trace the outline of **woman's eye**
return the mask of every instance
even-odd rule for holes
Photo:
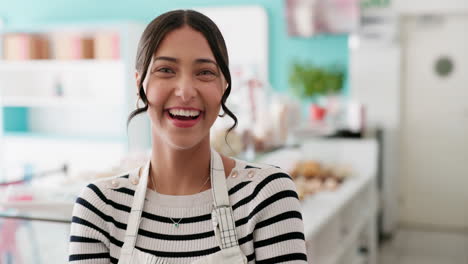
[[[156,71],[158,72],[165,73],[174,73],[171,69],[167,68],[160,68]]]
[[[214,72],[211,70],[201,70],[197,75],[199,79],[199,80],[204,81],[212,81],[216,79],[218,75]]]
[[[215,75],[212,71],[206,70],[201,71],[199,74],[202,75]]]

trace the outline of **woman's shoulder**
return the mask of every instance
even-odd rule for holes
[[[273,174],[284,174],[284,175],[289,177],[290,178],[289,174],[284,170],[281,168],[275,165],[256,162],[251,162],[239,159],[235,159],[236,163],[236,165],[234,169],[239,173],[244,173],[248,176],[250,176],[253,180],[255,175],[263,177],[267,177]],[[260,177],[255,177],[258,178]]]
[[[88,183],[85,188],[81,191],[80,197],[85,198],[91,195],[100,197],[102,201],[103,200],[107,200],[110,195],[117,195],[120,193],[124,193],[128,194],[133,195],[138,179],[137,173],[139,168],[137,168],[132,170],[112,176],[93,180]],[[117,192],[111,192],[112,190]]]
[[[278,210],[288,210],[297,206],[299,200],[296,187],[294,181],[286,171],[275,165],[253,162],[248,162],[240,160],[232,173],[228,191],[233,205],[233,209],[245,206],[245,210],[254,212],[261,211],[270,205],[275,204],[274,207]],[[259,218],[263,213],[258,215]]]
[[[236,159],[236,165],[232,174],[238,174],[235,176],[239,178],[243,181],[247,181],[252,183],[250,188],[263,189],[269,189],[274,192],[275,191],[287,189],[295,190],[295,186],[293,181],[290,175],[286,171],[279,167],[275,165],[255,162],[249,162],[244,160]]]

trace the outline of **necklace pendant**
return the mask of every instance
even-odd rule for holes
[[[180,224],[176,223],[173,225],[177,228],[180,226],[178,225]]]

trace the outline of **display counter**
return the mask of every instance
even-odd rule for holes
[[[278,165],[287,171],[300,159],[312,159],[323,162],[349,164],[353,169],[351,174],[333,191],[323,191],[304,197],[301,202],[309,263],[318,264],[358,264],[363,263],[376,264],[377,259],[376,220],[378,202],[376,185],[377,151],[377,143],[372,140],[349,140],[325,139],[319,140],[304,141],[299,147],[290,149],[281,149],[261,156],[257,161],[265,163]],[[39,204],[20,202],[9,204],[8,209],[0,208],[0,239],[7,239],[9,234],[14,236],[13,240],[17,246],[22,244],[21,248],[10,245],[10,251],[21,255],[26,264],[29,259],[40,258],[42,263],[66,263],[69,228],[73,203],[63,203],[53,202]],[[53,241],[59,246],[52,246],[49,241]]]
[[[306,197],[302,200],[302,208],[309,263],[320,264],[355,264],[362,263],[377,264],[377,211],[378,201],[376,180],[377,164],[377,145],[374,140],[362,139],[317,139],[303,142],[298,148],[279,150],[262,156],[259,161],[264,163],[278,165],[288,171],[292,168],[294,163],[300,160],[314,160],[325,163],[335,163],[347,164],[353,168],[352,173],[335,191],[322,191]]]

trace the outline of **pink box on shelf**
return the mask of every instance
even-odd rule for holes
[[[38,34],[20,33],[10,33],[5,35],[4,40],[4,50],[3,52],[5,60],[19,60],[42,59],[49,59],[49,43],[48,39],[44,36]]]
[[[104,60],[111,59],[109,60],[116,59],[120,59],[120,40],[118,34],[114,32],[99,32],[95,34],[94,41],[94,54],[96,59],[106,59]]]
[[[55,59],[63,60],[86,59],[94,59],[94,40],[92,37],[79,34],[66,34],[62,33],[54,36],[54,55]]]

